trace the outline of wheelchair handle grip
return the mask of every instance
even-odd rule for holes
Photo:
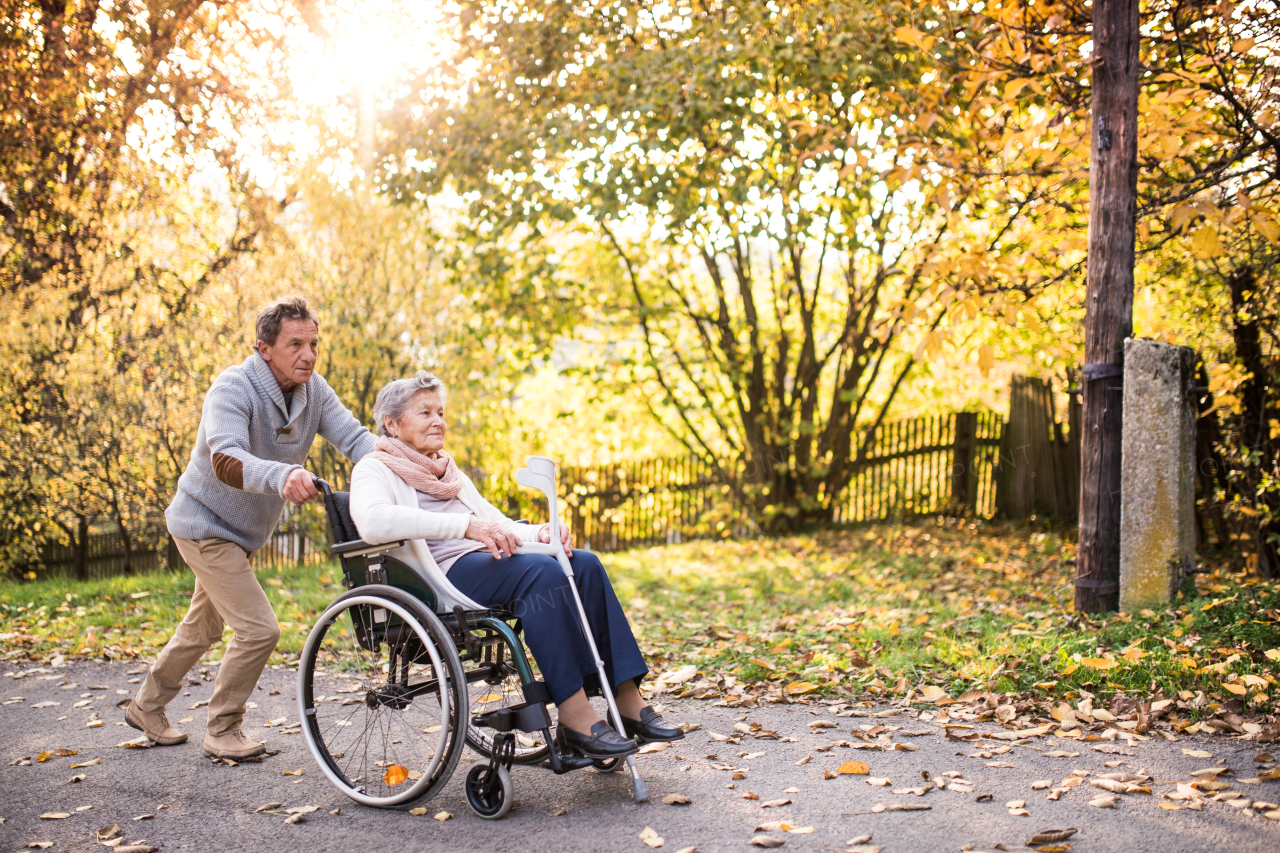
[[[333,493],[329,484],[324,479],[316,477],[312,481],[313,485],[317,490],[326,495],[332,495]]]

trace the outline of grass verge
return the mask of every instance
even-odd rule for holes
[[[887,525],[761,541],[696,542],[603,557],[655,674],[690,667],[711,679],[688,679],[683,692],[721,698],[735,684],[768,694],[918,696],[938,688],[953,695],[975,689],[1059,697],[1180,695],[1193,711],[1272,715],[1280,689],[1280,585],[1230,573],[1224,565],[1197,577],[1198,591],[1161,610],[1093,619],[1072,612],[1072,544],[1053,533],[1006,525],[931,523]],[[187,609],[193,578],[184,572],[81,582],[0,583],[0,656],[10,660],[85,657],[127,658],[152,655],[162,647]],[[284,630],[274,661],[293,660],[319,610],[342,590],[333,563],[260,573]],[[208,658],[220,659],[229,632]]]

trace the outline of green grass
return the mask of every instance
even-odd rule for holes
[[[1042,693],[1046,698],[1090,692],[1102,696],[1204,692],[1206,705],[1246,713],[1273,712],[1280,680],[1280,585],[1245,578],[1222,567],[1198,577],[1199,591],[1163,609],[1093,620],[1071,612],[1074,545],[1052,533],[1005,525],[924,523],[917,525],[887,525],[761,541],[699,542],[603,556],[654,673],[693,663],[707,676],[728,676],[773,690],[803,681],[811,692],[897,695],[933,684],[955,695],[970,689]],[[193,579],[185,572],[85,583],[0,583],[0,653],[8,657],[130,657],[158,652],[186,610]],[[294,659],[318,611],[342,590],[336,565],[321,564],[260,573],[284,629],[275,661]]]

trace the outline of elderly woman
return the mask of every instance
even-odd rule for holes
[[[433,581],[447,607],[455,599],[450,586],[464,597],[455,602],[472,609],[503,608],[521,617],[526,642],[538,664],[557,707],[557,743],[564,751],[607,760],[637,751],[637,743],[682,739],[682,730],[667,723],[642,700],[637,686],[648,670],[600,560],[592,553],[574,549],[567,527],[560,527],[578,589],[626,727],[625,739],[598,716],[586,696],[583,684],[598,671],[580,628],[565,574],[555,559],[547,555],[515,553],[525,540],[549,541],[549,526],[534,527],[511,521],[480,496],[475,486],[446,451],[445,386],[436,376],[420,371],[415,377],[392,381],[379,392],[374,409],[377,433],[376,450],[355,465],[351,488],[351,513],[363,539],[372,543],[411,540],[391,554]]]

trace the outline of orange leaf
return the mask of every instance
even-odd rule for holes
[[[394,764],[389,767],[384,775],[384,782],[390,786],[395,786],[400,784],[407,780],[409,776],[408,768]]]
[[[850,760],[841,764],[837,771],[839,774],[852,775],[869,775],[869,765],[864,762],[854,760]]]
[[[775,666],[767,660],[757,657],[753,657],[748,660],[754,664],[770,671],[775,671]]]

